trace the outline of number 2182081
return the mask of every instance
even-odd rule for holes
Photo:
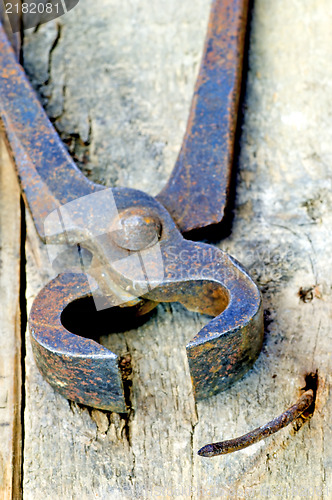
[[[45,3],[47,4],[41,3],[29,3],[25,2],[21,4],[8,2],[6,4],[6,13],[9,14],[17,13],[29,14],[38,13],[40,14],[45,13],[52,14],[53,12],[59,14],[59,3]]]

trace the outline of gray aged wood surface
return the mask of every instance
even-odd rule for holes
[[[219,244],[246,265],[257,280],[263,293],[267,322],[264,348],[256,364],[246,377],[224,393],[200,403],[194,404],[184,345],[207,320],[176,305],[160,305],[150,320],[138,329],[101,338],[102,343],[122,353],[131,353],[133,366],[131,400],[133,410],[128,418],[82,407],[59,396],[41,378],[34,363],[28,337],[26,347],[24,434],[24,498],[36,500],[43,498],[79,499],[174,498],[332,498],[331,372],[331,309],[332,275],[331,269],[332,175],[332,98],[332,6],[330,0],[256,0],[253,8],[248,78],[237,188],[237,197],[232,235]],[[169,175],[182,138],[201,51],[209,8],[209,1],[143,1],[81,0],[78,6],[62,18],[25,35],[24,64],[51,117],[80,167],[91,179],[110,185],[125,185],[156,194]],[[266,422],[296,400],[304,383],[305,374],[318,371],[319,381],[317,404],[313,418],[301,427],[295,425],[244,451],[211,460],[196,456],[197,449],[211,440],[234,437]],[[27,290],[28,310],[38,290],[51,276],[47,257],[27,216]]]
[[[0,498],[19,498],[21,483],[21,345],[20,310],[20,278],[21,222],[20,191],[15,173],[4,143],[0,139]]]

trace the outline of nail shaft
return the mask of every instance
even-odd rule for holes
[[[198,455],[205,457],[212,457],[231,453],[245,448],[275,433],[295,420],[304,413],[305,410],[309,408],[314,401],[314,391],[311,389],[302,394],[302,395],[296,403],[279,416],[266,424],[240,437],[234,439],[216,443],[209,444],[203,447],[198,451]]]

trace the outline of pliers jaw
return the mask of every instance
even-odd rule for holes
[[[29,327],[33,352],[38,368],[48,383],[57,391],[68,399],[96,408],[122,413],[127,411],[124,396],[123,386],[119,363],[118,356],[96,342],[76,335],[70,332],[63,326],[61,318],[63,311],[71,302],[91,295],[91,284],[85,274],[67,273],[58,276],[42,289],[33,303],[29,319]]]
[[[189,343],[186,347],[192,381],[196,399],[202,399],[223,390],[244,374],[252,365],[259,353],[262,344],[263,322],[261,298],[258,288],[240,264],[216,247],[184,239],[164,207],[153,198],[139,191],[122,188],[110,190],[119,210],[118,221],[107,224],[112,230],[96,242],[94,253],[104,265],[91,270],[91,275],[67,272],[58,276],[39,293],[32,307],[29,324],[34,354],[40,370],[51,385],[67,398],[94,407],[119,412],[126,412],[126,407],[118,356],[92,340],[75,335],[64,328],[61,317],[66,307],[74,301],[102,291],[110,305],[120,304],[126,293],[114,294],[114,287],[108,291],[104,281],[98,282],[105,273],[118,289],[131,294],[139,293],[142,299],[137,299],[135,306],[138,315],[145,314],[159,302],[179,302],[191,310],[215,316]],[[97,224],[83,216],[83,208],[70,228],[70,240],[84,246],[84,241],[77,241],[84,234],[90,251],[94,251],[92,234],[89,238],[87,228],[95,228]],[[125,273],[120,273],[118,263],[126,260]],[[93,218],[98,218],[98,209],[88,211]],[[141,272],[141,263],[145,264],[145,274]],[[136,231],[141,224],[143,231]],[[101,204],[106,214],[105,205]]]
[[[171,265],[171,278],[167,280],[167,272],[165,272],[165,282],[146,296],[161,301],[178,301],[191,310],[215,316],[202,330],[196,334],[186,347],[192,381],[196,400],[204,399],[226,389],[249,370],[257,358],[262,347],[264,332],[263,310],[261,294],[256,284],[240,263],[226,253],[215,247],[201,243],[188,241],[183,239],[176,247],[172,246],[172,253],[178,255],[175,264]],[[186,254],[186,261],[181,260],[184,250]],[[165,259],[165,271],[169,268]]]

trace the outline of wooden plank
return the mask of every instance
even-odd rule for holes
[[[332,275],[328,250],[331,246],[331,94],[332,11],[329,0],[256,1],[253,12],[248,82],[233,233],[220,245],[244,263],[256,278],[263,292],[267,321],[266,337],[262,354],[249,374],[225,393],[194,405],[184,345],[207,320],[176,305],[160,305],[149,321],[136,330],[101,338],[101,342],[122,354],[130,353],[133,364],[131,402],[134,410],[128,418],[79,406],[63,399],[44,382],[36,368],[27,341],[24,482],[25,498],[127,498],[331,498],[332,437],[328,419],[331,412],[331,301]],[[125,2],[120,9],[116,0],[81,1],[75,9],[56,23],[46,25],[25,37],[25,63],[33,82],[42,94],[46,108],[83,170],[93,179],[111,185],[126,185],[157,193],[172,168],[181,139],[201,50],[209,5],[204,2],[166,2]],[[318,371],[319,381],[316,411],[309,424],[289,427],[270,439],[236,454],[204,460],[196,455],[197,449],[208,442],[239,435],[269,420],[295,401],[308,373]],[[53,275],[45,253],[28,218],[28,308],[39,289]]]
[[[6,500],[19,498],[21,487],[21,359],[20,296],[20,265],[21,221],[20,192],[17,179],[5,145],[1,138],[0,143],[0,326],[0,465],[0,498]]]

